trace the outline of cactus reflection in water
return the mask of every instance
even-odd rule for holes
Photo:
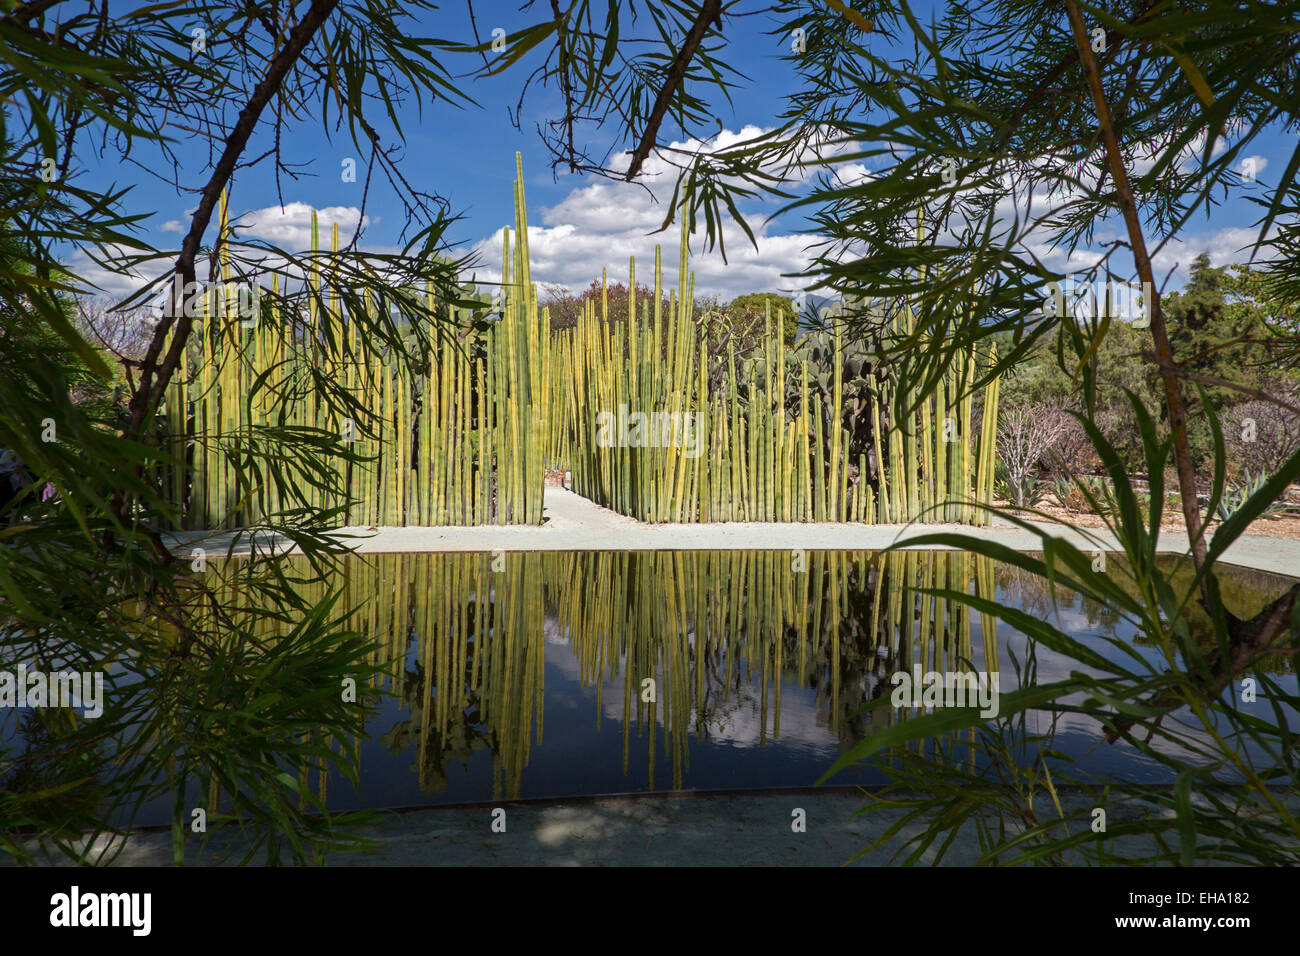
[[[490,750],[493,768],[492,798],[518,798],[533,748],[544,741],[546,653],[576,669],[577,683],[594,691],[596,732],[604,719],[620,723],[622,772],[655,787],[687,785],[692,743],[728,736],[738,721],[757,724],[745,746],[781,743],[783,692],[800,695],[800,717],[811,707],[828,750],[798,783],[810,783],[840,748],[858,741],[873,728],[858,712],[867,701],[890,692],[889,674],[918,665],[924,670],[997,669],[993,621],[972,619],[954,603],[916,593],[916,587],[965,589],[992,596],[992,563],[957,552],[925,551],[880,555],[868,552],[619,552],[378,555],[348,560],[342,607],[355,608],[349,626],[377,640],[376,662],[405,714],[380,739],[392,754],[414,749],[421,790],[427,794],[444,788],[453,762],[467,764],[476,750]],[[237,600],[241,577],[261,562],[234,561],[220,569],[229,598]],[[893,722],[908,712],[874,710],[872,722]],[[583,757],[598,763],[604,752]]]

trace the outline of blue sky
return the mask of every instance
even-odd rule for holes
[[[612,279],[625,277],[629,253],[637,255],[639,279],[650,277],[656,241],[675,251],[677,227],[655,237],[673,181],[666,170],[652,180],[659,204],[638,186],[553,172],[536,126],[560,111],[557,91],[534,86],[525,102],[520,130],[511,125],[507,110],[516,103],[523,80],[541,59],[536,52],[500,77],[460,81],[479,106],[426,105],[422,116],[411,106],[402,113],[407,143],[401,168],[415,188],[447,197],[452,211],[462,216],[449,235],[461,254],[474,250],[483,264],[478,276],[489,281],[499,276],[500,228],[511,222],[515,151],[523,152],[534,280],[580,288],[608,266]],[[347,235],[357,224],[365,176],[365,156],[358,156],[344,132],[329,137],[323,129],[300,125],[286,143],[285,160],[303,165],[299,180],[281,176],[284,204],[281,208],[270,164],[239,172],[231,196],[232,211],[253,235],[305,249],[311,207],[318,209],[324,238],[332,221]],[[760,233],[757,251],[735,230],[727,232],[729,265],[717,255],[694,255],[701,242],[692,243],[698,294],[714,293],[725,299],[744,292],[794,288],[794,280],[780,276],[803,267],[811,237],[799,234],[804,220],[792,215],[764,223],[780,204],[769,200],[746,202],[740,207]],[[718,111],[721,144],[771,126],[795,82],[786,39],[768,35],[776,20],[765,14],[727,19],[728,61],[748,76]],[[1155,259],[1160,277],[1174,267],[1173,289],[1183,284],[1185,266],[1201,250],[1209,251],[1216,264],[1245,259],[1238,250],[1254,236],[1255,206],[1235,197],[1189,223],[1183,240]],[[195,200],[132,165],[101,166],[92,152],[79,157],[90,182],[136,185],[132,208],[152,210],[144,235],[160,247],[175,246]],[[392,190],[376,171],[367,205],[363,247],[389,251],[399,246],[405,215]],[[505,2],[475,5],[480,35],[487,40],[495,27],[513,33],[545,15],[540,7],[521,13]],[[452,2],[421,28],[431,36],[472,41],[467,6]],[[1260,179],[1285,165],[1295,139],[1277,132],[1254,149]],[[205,181],[207,149],[181,141],[176,148],[185,161],[180,175],[187,185]],[[124,294],[139,280],[105,272],[82,261],[73,264],[109,293]],[[455,73],[470,73],[478,60],[451,58],[445,62]],[[342,162],[357,159],[357,182],[343,182]],[[1064,259],[1045,246],[1036,250],[1053,266],[1064,267]],[[675,282],[675,254],[665,254],[666,282]],[[1104,225],[1099,239],[1121,236],[1118,221]],[[681,142],[682,132],[666,123],[660,138]],[[260,153],[269,144],[255,140],[248,154]]]

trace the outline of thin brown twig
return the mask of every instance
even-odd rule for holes
[[[558,64],[564,104],[564,116],[562,121],[566,133],[570,172],[576,172],[574,136],[574,112],[572,83],[570,75],[568,44],[564,15],[560,11],[558,0],[551,0],[551,7],[556,25],[557,45],[559,55]]]
[[[476,18],[474,9],[473,0],[467,0],[467,6],[472,30],[477,46],[481,47],[483,44],[477,26]],[[485,68],[490,69],[491,65],[487,57],[485,51],[480,50]]]
[[[1164,385],[1183,508],[1195,566],[1199,570],[1205,562],[1208,549],[1204,535],[1204,526],[1196,499],[1196,480],[1187,432],[1185,407],[1179,377],[1176,373],[1168,333],[1136,204],[1098,67],[1080,11],[1075,0],[1064,0],[1079,56],[1092,97],[1112,177],[1133,252],[1139,278],[1151,292],[1150,329],[1159,363],[1159,372]]]
[[[227,138],[223,152],[202,192],[174,270],[177,279],[171,291],[171,305],[158,325],[140,367],[140,380],[128,405],[129,417],[123,437],[137,439],[149,413],[159,402],[184,353],[194,320],[183,307],[183,291],[195,278],[197,257],[202,237],[208,226],[220,196],[235,169],[264,109],[277,94],[285,77],[314,36],[338,4],[339,0],[312,0],[310,7],[290,32],[286,42],[268,66],[266,74],[258,83]],[[118,492],[112,503],[113,512],[120,518],[124,515],[126,504],[125,496]],[[175,329],[168,351],[159,364],[159,357],[174,323]],[[158,540],[154,546],[161,548],[161,556],[171,557]]]
[[[722,0],[705,0],[692,27],[684,39],[682,45],[667,74],[648,119],[640,141],[634,151],[625,179],[630,182],[635,178],[656,143],[658,132],[673,96],[684,78],[690,62],[703,39],[712,25],[716,24],[721,27]]]
[[[22,26],[62,0],[31,0],[16,7],[5,16],[5,20],[16,25]]]

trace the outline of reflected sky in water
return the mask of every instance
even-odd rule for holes
[[[872,731],[908,715],[891,707],[863,717],[862,706],[893,688],[888,677],[899,668],[998,670],[1002,692],[1013,690],[1030,649],[1023,633],[947,601],[920,596],[916,587],[944,587],[985,595],[1043,618],[1110,657],[1117,653],[1104,636],[1134,640],[1131,628],[1115,614],[1061,590],[1053,600],[1040,582],[1018,571],[956,552],[867,553],[809,552],[802,560],[785,552],[583,553],[556,555],[386,555],[350,565],[348,588],[363,595],[360,627],[384,643],[392,693],[370,724],[371,738],[362,748],[362,789],[332,783],[326,794],[332,807],[392,807],[678,789],[741,789],[811,786],[844,750]],[[1122,744],[1104,745],[1090,721],[1068,716],[1057,724],[1055,744],[1090,772],[1152,782],[1167,780],[1163,767]],[[1227,570],[1225,590],[1242,614],[1277,595],[1287,582],[1278,576]],[[1038,683],[1065,678],[1079,664],[1037,647],[1035,661]],[[880,771],[863,767],[841,773],[836,784],[883,783]],[[1160,659],[1155,649],[1138,647],[1150,661]]]
[[[812,785],[850,746],[910,713],[887,706],[864,715],[863,706],[893,690],[889,677],[899,670],[996,671],[1003,694],[1017,688],[1022,667],[1032,658],[1038,683],[1063,679],[1080,664],[1029,643],[1023,633],[952,601],[918,593],[921,587],[977,594],[1047,621],[1113,660],[1121,653],[1105,639],[1118,638],[1155,663],[1160,652],[1135,640],[1133,628],[1115,613],[1060,590],[1053,598],[1039,578],[962,552],[918,551],[883,555],[872,552],[619,552],[376,555],[348,558],[332,587],[341,589],[350,627],[374,639],[384,696],[361,744],[361,787],[336,779],[307,781],[333,809],[412,807],[501,800],[657,791],[802,787]],[[1123,744],[1105,745],[1091,721],[1068,714],[1058,721],[1053,745],[1090,773],[1144,783],[1168,781],[1164,767]],[[1220,580],[1230,611],[1248,617],[1287,588],[1285,577],[1224,568]],[[210,569],[210,581],[233,606],[245,599],[241,579],[262,562],[231,561]],[[832,782],[845,785],[887,782],[878,767],[845,770]],[[1265,665],[1291,694],[1297,693],[1293,665],[1280,656]],[[168,809],[160,800],[146,809],[136,823],[165,823]],[[324,598],[327,584],[319,581],[301,587],[309,605]]]

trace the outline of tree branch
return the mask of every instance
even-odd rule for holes
[[[1185,407],[1152,268],[1128,175],[1088,34],[1075,0],[1064,0],[1081,63],[1084,70],[1103,138],[1111,174],[1134,256],[1139,277],[1150,294],[1150,329],[1159,363],[1159,374],[1164,384],[1183,510],[1195,565],[1199,572],[1207,557],[1204,527],[1196,498],[1197,486],[1187,433]]]
[[[23,26],[40,15],[46,10],[62,0],[29,0],[29,2],[23,3],[14,8],[4,19],[18,26]]]
[[[1159,297],[1136,206],[1098,68],[1076,0],[1064,1],[1101,130],[1110,168],[1140,278],[1151,294],[1150,325],[1159,375],[1164,382],[1183,510],[1195,565],[1199,572],[1208,560],[1205,529],[1198,506],[1196,478],[1188,442],[1181,379],[1187,375],[1174,361]],[[1240,620],[1226,611],[1229,641],[1226,659],[1216,651],[1208,656],[1211,668],[1208,690],[1214,698],[1242,671],[1270,649],[1274,643],[1290,630],[1290,618],[1300,595],[1300,585],[1296,585],[1250,620]],[[1185,701],[1166,695],[1158,695],[1150,703],[1169,711]],[[1202,603],[1208,609],[1219,603],[1212,600],[1208,577],[1202,581]],[[1109,738],[1113,740],[1133,721],[1121,718]]]
[[[315,34],[337,5],[340,0],[313,0],[304,16],[290,32],[286,42],[271,62],[266,74],[257,85],[226,140],[224,150],[202,192],[188,232],[183,241],[174,273],[180,284],[173,283],[171,308],[159,324],[142,363],[140,383],[129,404],[130,416],[124,435],[129,438],[137,437],[149,412],[161,398],[184,352],[192,326],[192,317],[185,314],[182,291],[195,277],[195,263],[201,240],[222,192],[226,187],[265,107],[277,94],[284,79]],[[176,332],[161,366],[157,365],[159,353],[173,323],[177,323]]]
[[[705,0],[695,21],[666,76],[664,83],[656,99],[640,141],[633,153],[633,157],[625,178],[629,182],[635,178],[656,142],[658,131],[676,90],[683,80],[691,60],[711,25],[716,23],[721,27],[722,0]]]
[[[183,356],[194,323],[184,308],[184,290],[195,278],[195,263],[202,238],[221,194],[226,187],[265,107],[278,93],[283,81],[315,34],[337,5],[340,0],[313,0],[304,16],[290,32],[284,46],[280,48],[240,114],[226,141],[223,152],[202,192],[174,270],[169,309],[158,324],[140,368],[140,378],[128,405],[129,417],[122,436],[137,441],[151,410],[155,409]],[[111,501],[110,510],[120,521],[124,518],[127,506],[126,494],[120,490]],[[160,559],[166,562],[174,559],[155,532],[148,535]],[[159,366],[158,358],[174,323],[176,328],[166,355]],[[113,547],[105,531],[105,547]],[[143,462],[136,471],[143,472]]]
[[[563,124],[566,133],[570,172],[576,172],[574,137],[574,109],[567,36],[565,28],[565,18],[559,8],[558,0],[551,0],[551,7],[556,25],[558,54],[559,52],[558,67],[563,92],[564,110]]]
[[[1232,682],[1235,678],[1262,657],[1273,651],[1273,643],[1288,630],[1291,616],[1300,597],[1300,584],[1296,584],[1249,620],[1240,619],[1225,610],[1232,639],[1226,659],[1215,649],[1205,655],[1210,677],[1204,698],[1215,700]],[[1142,702],[1146,706],[1164,711],[1156,720],[1157,724],[1165,715],[1187,704],[1186,699],[1170,694],[1158,693]],[[1107,734],[1107,742],[1112,743],[1138,723],[1136,719],[1122,716],[1116,719],[1112,728]]]

